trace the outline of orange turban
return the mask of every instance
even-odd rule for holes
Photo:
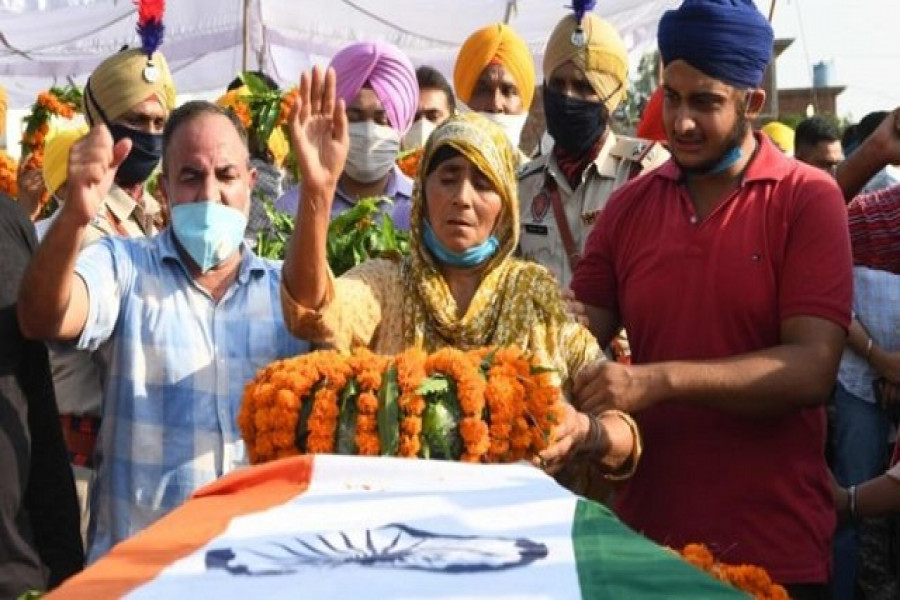
[[[535,89],[535,74],[533,57],[524,40],[508,25],[497,23],[485,27],[472,34],[463,44],[458,55],[454,69],[454,85],[456,93],[463,102],[468,103],[475,89],[476,83],[486,67],[497,60],[511,74],[517,85],[526,111],[530,109]]]
[[[642,113],[636,129],[636,134],[638,138],[666,143],[667,139],[663,123],[663,105],[664,101],[663,88],[660,86],[652,93]]]

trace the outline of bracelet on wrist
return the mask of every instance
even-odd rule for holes
[[[865,359],[867,362],[870,361],[874,343],[872,337],[869,337],[867,341],[865,352]]]
[[[857,485],[851,485],[848,489],[848,509],[849,515],[852,520],[857,520]]]

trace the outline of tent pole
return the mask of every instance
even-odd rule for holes
[[[516,0],[507,0],[506,8],[505,11],[505,15],[503,21],[504,24],[508,24],[511,18],[512,14],[515,9]]]
[[[242,65],[242,72],[246,72],[248,69],[248,59],[250,43],[250,0],[244,0],[243,5],[243,42]]]
[[[772,0],[769,11],[768,20],[771,25],[773,19],[776,2],[778,0]]]

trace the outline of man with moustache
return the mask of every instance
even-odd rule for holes
[[[149,240],[109,236],[79,250],[118,173],[136,147],[130,138],[118,139],[104,123],[98,123],[71,147],[67,177],[67,198],[25,272],[17,306],[20,327],[27,338],[67,342],[76,349],[94,351],[104,376],[100,430],[94,456],[97,475],[92,489],[87,561],[93,562],[112,547],[176,508],[200,487],[246,463],[245,447],[236,423],[244,386],[269,362],[305,352],[309,346],[288,333],[279,305],[281,263],[257,257],[244,239],[256,171],[251,166],[246,133],[236,116],[215,104],[197,101],[184,104],[171,113],[163,133],[161,190],[171,209],[171,226]]]
[[[586,308],[593,331],[602,345],[624,324],[630,335],[633,365],[604,362],[578,376],[574,396],[583,399],[581,409],[618,408],[635,414],[646,442],[642,465],[616,496],[616,511],[627,524],[654,540],[677,548],[691,542],[703,543],[729,562],[761,565],[796,598],[829,598],[830,543],[835,524],[828,472],[824,459],[825,415],[823,406],[832,387],[850,319],[852,281],[850,244],[841,192],[828,174],[789,158],[749,125],[763,106],[765,94],[760,85],[772,51],[773,29],[750,0],[686,0],[679,9],[664,14],[657,35],[664,64],[664,123],[672,160],[616,192],[598,218],[571,286]]]

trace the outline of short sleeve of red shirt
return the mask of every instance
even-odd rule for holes
[[[780,305],[782,319],[799,316],[812,316],[829,320],[846,329],[850,325],[852,300],[852,261],[845,205],[839,189],[830,177],[819,170],[797,163],[795,173],[778,184],[792,186],[795,209],[787,214],[792,220],[788,224],[781,279]]]
[[[760,249],[772,262],[776,283],[778,321],[795,316],[809,316],[827,319],[845,328],[849,325],[852,296],[852,266],[845,205],[838,187],[826,173],[775,154],[767,145],[755,159],[741,188],[736,193],[739,201],[751,207],[734,213],[739,218],[760,220],[768,247]],[[616,192],[598,218],[585,246],[585,253],[575,270],[571,287],[580,302],[615,312],[623,321],[628,321],[627,306],[622,306],[621,281],[645,269],[634,257],[645,254],[640,246],[665,242],[668,247],[684,228],[672,227],[670,219],[681,220],[689,210],[678,205],[689,201],[678,168],[670,162],[644,177],[631,182]],[[739,282],[722,280],[713,285],[747,285]],[[674,269],[680,268],[678,260],[668,259]],[[678,293],[673,289],[659,289],[662,294]],[[662,301],[671,308],[680,304]]]
[[[612,234],[615,228],[611,223],[615,218],[619,203],[616,199],[629,186],[624,186],[611,195],[606,207],[599,215],[585,243],[585,251],[575,267],[570,287],[579,301],[586,304],[618,313],[616,273],[613,262],[615,241]]]

